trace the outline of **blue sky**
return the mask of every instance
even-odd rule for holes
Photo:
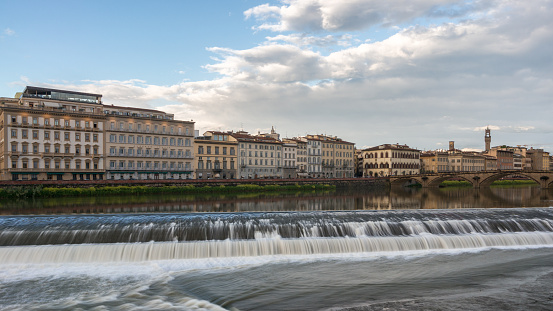
[[[551,116],[553,91],[553,3],[547,0],[526,1],[520,0],[400,0],[378,1],[374,0],[198,1],[4,1],[0,2],[0,69],[0,96],[10,97],[28,85],[51,87],[104,94],[104,103],[160,109],[175,114],[177,118],[195,121],[198,130],[228,130],[267,131],[273,126],[284,136],[290,137],[310,133],[335,135],[356,143],[360,148],[385,143],[402,143],[424,150],[447,148],[448,141],[454,140],[458,148],[483,149],[484,126],[492,128],[492,145],[528,145],[553,151]]]

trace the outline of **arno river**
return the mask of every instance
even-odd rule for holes
[[[477,190],[466,188],[418,189],[414,188],[373,189],[279,195],[247,194],[216,196],[160,196],[42,199],[0,202],[0,310],[383,310],[545,310],[553,308],[553,191],[532,187],[493,187]]]
[[[526,207],[546,207],[553,206],[553,189],[542,190],[538,187],[493,187],[476,190],[471,188],[430,188],[426,189],[401,187],[388,189],[344,190],[324,193],[304,193],[280,195],[271,195],[250,193],[246,194],[208,195],[195,195],[133,196],[91,197],[33,199],[0,201],[0,215],[97,214],[114,213],[180,213],[197,212],[204,213],[235,212],[323,211],[356,210],[428,209],[497,208]]]

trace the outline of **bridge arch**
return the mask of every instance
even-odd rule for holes
[[[508,176],[512,175],[523,176],[527,178],[532,180],[541,185],[545,183],[546,188],[551,185],[551,181],[552,182],[547,174],[540,174],[535,172],[531,172],[517,171],[516,172],[510,171],[498,171],[498,172],[487,177],[481,180],[479,185],[485,187],[490,186],[493,182],[501,179]]]
[[[466,181],[472,184],[473,188],[489,187],[493,182],[505,177],[513,175],[525,177],[538,183],[543,188],[548,188],[553,187],[553,172],[549,171],[520,171],[510,170],[508,171],[490,171],[468,172],[433,173],[421,175],[408,175],[402,176],[394,175],[389,177],[390,183],[393,185],[398,185],[403,184],[409,181],[415,181],[419,183],[424,187],[438,187],[443,181],[454,178]]]

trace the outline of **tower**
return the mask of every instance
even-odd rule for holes
[[[490,150],[491,140],[491,136],[489,127],[488,126],[485,130],[485,151],[489,151]]]

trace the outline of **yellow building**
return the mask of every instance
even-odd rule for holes
[[[238,176],[238,164],[237,155],[238,141],[228,132],[208,131],[202,136],[194,138],[196,151],[194,162],[196,169],[196,179],[236,179]]]
[[[350,178],[354,176],[355,172],[355,157],[354,152],[355,148],[355,144],[350,142],[345,141],[335,136],[319,135],[307,135],[307,139],[318,140],[321,142],[321,162],[323,177],[328,178]]]

